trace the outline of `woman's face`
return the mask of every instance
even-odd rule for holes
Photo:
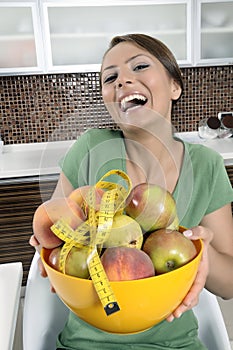
[[[170,121],[171,113],[172,100],[176,100],[180,96],[181,90],[180,86],[171,78],[162,64],[151,54],[147,51],[129,42],[122,42],[111,49],[105,56],[103,60],[101,72],[102,94],[104,102],[106,106],[113,118],[118,123],[124,123],[126,122],[135,124],[138,123],[143,127],[143,119],[138,115],[142,116],[142,111],[148,110],[157,112]]]

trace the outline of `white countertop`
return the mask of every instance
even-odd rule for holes
[[[59,174],[60,170],[58,162],[64,154],[65,155],[75,140],[68,141],[61,141],[42,143],[34,143],[10,145],[5,145],[3,148],[3,152],[0,156],[0,179],[7,178],[30,176]],[[192,143],[200,143],[217,151],[223,156],[225,164],[228,165],[233,164],[233,138],[223,139],[204,140],[199,137],[197,132],[187,132],[185,133],[181,133],[175,134],[180,137],[180,138]]]
[[[215,139],[205,140],[201,138],[198,136],[198,132],[185,132],[181,133],[177,133],[176,135],[183,140],[188,142],[193,143],[201,144],[205,146],[213,149],[217,152],[221,154],[224,160],[225,165],[233,165],[233,137],[229,138],[225,138],[219,139],[220,138]]]
[[[3,152],[0,156],[0,178],[9,178],[27,176],[47,175],[54,174],[60,174],[60,168],[58,163],[62,156],[65,155],[75,140],[69,141],[61,141],[42,143],[30,143],[26,144],[6,145],[3,148]]]

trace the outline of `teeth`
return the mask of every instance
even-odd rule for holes
[[[146,101],[146,97],[142,96],[144,95],[137,94],[133,94],[128,96],[127,96],[121,100],[121,107],[123,110],[127,108],[126,107],[127,102],[128,102],[132,101],[136,99],[144,101]]]

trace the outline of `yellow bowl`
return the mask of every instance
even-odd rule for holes
[[[96,292],[92,281],[63,274],[50,267],[47,263],[50,251],[42,248],[41,257],[51,283],[54,287],[58,295],[65,304],[79,317],[91,325],[107,332],[125,334],[143,331],[153,326],[166,318],[181,302],[189,290],[195,278],[200,260],[203,247],[202,241],[193,241],[197,249],[198,254],[191,262],[177,269],[167,273],[153,277],[137,280],[128,281],[110,282],[118,303],[120,307],[119,311],[107,316]]]

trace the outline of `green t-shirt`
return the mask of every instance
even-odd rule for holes
[[[118,335],[105,332],[91,326],[77,317],[71,311],[69,316],[68,321],[57,342],[57,346],[62,349],[77,350],[98,350],[113,349],[120,350],[129,349],[140,350],[153,349],[164,350],[181,349],[200,350],[205,348],[198,339],[197,334],[198,324],[192,311],[188,311],[171,323],[164,321],[146,331],[132,335]],[[203,216],[216,210],[233,200],[233,191],[221,156],[205,146],[184,143],[185,149],[184,158],[180,175],[173,194],[176,202],[179,220],[180,224],[186,227],[191,227],[199,224]],[[89,184],[95,184],[104,174],[113,169],[120,169],[126,172],[126,155],[124,139],[121,131],[102,129],[91,129],[83,134],[75,143],[61,162],[62,170],[73,186],[75,188]],[[110,181],[117,181],[113,177]]]

